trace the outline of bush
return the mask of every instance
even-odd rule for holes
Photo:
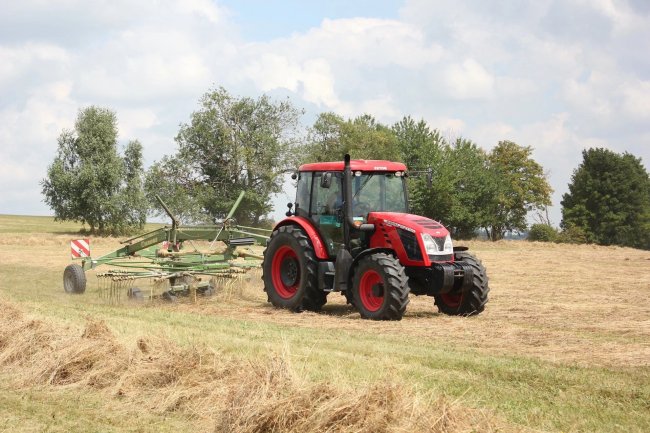
[[[590,241],[584,229],[580,227],[573,225],[568,225],[558,234],[556,242],[560,243],[581,244],[589,243]]]
[[[557,230],[553,227],[549,225],[545,224],[533,224],[530,229],[528,233],[528,240],[530,241],[553,242],[557,240],[558,234]]]

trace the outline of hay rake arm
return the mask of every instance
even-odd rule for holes
[[[262,257],[249,250],[239,248],[259,243],[264,244],[269,236],[270,230],[237,225],[232,218],[244,195],[243,191],[221,224],[193,226],[183,226],[158,196],[157,198],[171,219],[172,224],[122,241],[123,246],[98,258],[86,257],[81,259],[81,264],[71,264],[64,270],[64,288],[67,293],[84,293],[86,285],[85,272],[103,265],[109,265],[114,268],[105,272],[97,273],[100,289],[106,286],[105,282],[109,280],[111,288],[122,287],[140,279],[151,279],[158,283],[169,280],[172,290],[178,281],[198,281],[198,276],[230,278],[253,267],[259,267]],[[194,246],[193,241],[211,241],[208,249],[200,250]],[[225,248],[217,249],[212,247],[218,241],[225,243]],[[194,249],[181,249],[189,243]],[[183,291],[191,284],[183,284]]]

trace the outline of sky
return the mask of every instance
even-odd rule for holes
[[[650,3],[646,0],[537,0],[533,1],[433,0],[374,1],[150,0],[20,0],[0,0],[0,214],[50,215],[51,211],[42,201],[40,182],[57,151],[57,138],[64,129],[72,129],[79,110],[94,104],[117,112],[121,148],[132,138],[142,141],[146,165],[176,151],[175,137],[181,124],[187,122],[203,93],[221,85],[236,96],[289,98],[295,106],[304,110],[303,125],[306,129],[320,112],[333,111],[347,118],[368,113],[384,124],[392,124],[407,115],[424,120],[450,138],[467,137],[488,151],[503,139],[534,148],[533,158],[543,166],[554,190],[551,223],[560,224],[560,202],[575,168],[581,163],[583,148],[603,147],[641,157],[646,168],[650,167]],[[278,219],[295,193],[288,184],[284,192],[274,199]]]

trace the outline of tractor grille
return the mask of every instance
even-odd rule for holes
[[[438,229],[443,228],[443,226],[437,222],[433,220],[427,219],[415,219],[417,220],[413,220],[413,222],[418,224],[423,227],[431,229]]]
[[[452,261],[453,257],[453,254],[448,254],[444,255],[428,255],[429,259],[433,262],[447,262]]]
[[[422,255],[415,233],[413,233],[403,229],[397,228],[397,231],[409,259],[416,261],[422,261],[423,259]]]

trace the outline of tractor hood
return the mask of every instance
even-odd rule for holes
[[[440,223],[434,220],[422,216],[404,213],[388,212],[371,212],[368,217],[368,223],[372,223],[376,225],[383,224],[399,228],[416,233],[426,233],[435,238],[446,237],[450,232]]]
[[[432,263],[453,261],[453,246],[449,231],[439,222],[421,216],[403,213],[385,212],[371,212],[368,216],[368,223],[375,225],[375,231],[371,238],[370,243],[371,248],[387,248],[394,249],[402,262],[407,265],[414,265],[423,264],[427,266]]]

